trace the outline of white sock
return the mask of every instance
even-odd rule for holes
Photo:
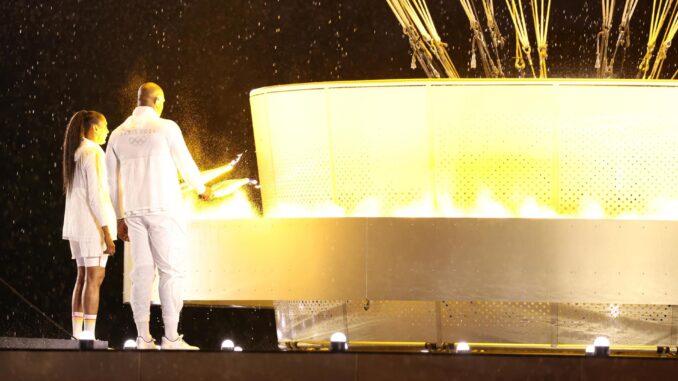
[[[72,315],[72,334],[75,339],[79,339],[83,328],[83,319],[84,315],[83,312],[73,312]]]
[[[170,340],[173,341],[177,340],[179,336],[178,333],[178,321],[170,321],[164,320],[165,332],[165,337]]]
[[[90,331],[93,335],[95,332],[95,327],[96,323],[97,315],[89,315],[85,314],[84,317],[84,330],[86,331]]]
[[[137,329],[138,336],[143,338],[147,341],[150,341],[152,338],[150,334],[149,323],[148,321],[135,321],[135,322]]]

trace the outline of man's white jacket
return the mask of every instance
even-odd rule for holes
[[[188,150],[179,127],[175,122],[161,118],[151,107],[141,106],[135,109],[130,117],[111,133],[106,152],[106,160],[108,172],[108,181],[114,208],[118,219],[134,216],[157,214],[171,214],[181,211],[182,195],[179,183],[178,173],[201,195],[206,189],[201,179],[199,170]]]

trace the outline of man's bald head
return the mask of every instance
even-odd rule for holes
[[[164,93],[161,87],[155,83],[151,82],[148,82],[141,85],[138,90],[138,106],[148,106],[154,108],[159,116],[162,112],[165,100]]]

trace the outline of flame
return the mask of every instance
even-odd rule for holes
[[[347,215],[344,209],[332,203],[323,203],[313,208],[308,208],[292,204],[280,204],[265,215],[268,217],[276,218],[315,217],[346,217]]]
[[[477,205],[475,209],[471,211],[470,215],[471,217],[488,218],[507,218],[511,217],[510,211],[493,198],[491,191],[487,190],[483,190],[478,197],[476,204]]]
[[[580,216],[586,219],[601,219],[606,217],[605,211],[599,203],[589,198],[584,199],[582,207],[580,212]]]
[[[540,203],[536,197],[530,196],[524,197],[522,202],[511,206],[504,204],[495,198],[490,189],[483,189],[478,194],[475,201],[465,208],[454,203],[450,194],[441,193],[437,195],[427,194],[409,204],[387,208],[388,203],[377,197],[368,197],[358,202],[354,208],[348,210],[342,206],[329,202],[319,203],[311,207],[292,203],[281,203],[269,210],[265,216],[273,218],[372,217],[432,218],[536,218],[543,219],[566,218],[595,219],[645,220],[678,220],[678,198],[660,197],[650,202],[644,211],[625,211],[615,214],[607,210],[592,197],[584,197],[577,211],[572,214],[561,214],[547,205]],[[254,206],[243,186],[257,184],[253,179],[230,179],[220,181],[213,185],[215,200],[208,202],[200,201],[194,192],[184,192],[184,204],[192,219],[230,219],[259,217],[258,208]],[[206,181],[217,179],[233,168],[230,164],[201,173]]]
[[[433,199],[431,195],[427,193],[423,198],[403,207],[395,209],[391,214],[395,217],[426,217],[435,216],[439,213],[434,207]]]
[[[353,213],[353,216],[360,217],[378,217],[382,216],[381,207],[381,201],[377,198],[370,197],[364,199],[358,203]]]
[[[494,197],[492,192],[486,189],[479,193],[472,207],[465,208],[455,205],[449,195],[438,196],[426,195],[408,204],[390,209],[384,207],[384,202],[377,198],[367,198],[359,202],[355,208],[347,211],[339,205],[326,203],[313,207],[304,206],[293,204],[281,204],[266,214],[266,217],[281,218],[330,217],[390,217],[413,218],[521,218],[546,219],[571,218],[576,219],[589,219],[678,220],[678,199],[660,198],[651,203],[647,211],[643,213],[636,211],[613,214],[607,212],[600,203],[591,198],[584,198],[576,212],[569,214],[559,213],[549,206],[539,202],[536,197],[526,196],[518,207],[512,208],[503,204]]]
[[[529,196],[525,201],[520,208],[519,216],[522,218],[557,218],[559,217],[557,213],[549,207],[539,204],[535,198]]]
[[[184,203],[189,216],[193,219],[230,219],[253,218],[258,215],[247,194],[244,190],[239,190],[228,196],[210,201],[202,201],[194,197],[184,197]]]
[[[247,178],[241,179],[226,180],[214,185],[212,188],[214,193],[213,194],[214,198],[218,198],[225,197],[236,192],[238,190],[245,185],[253,183],[251,182],[253,181]]]
[[[651,202],[649,207],[650,211],[648,214],[650,218],[658,220],[678,220],[678,200],[674,199],[666,198],[657,198]]]
[[[230,163],[219,167],[208,170],[202,171],[200,174],[200,179],[202,183],[208,183],[218,177],[232,170],[233,166],[232,167]],[[192,189],[189,183],[183,182],[180,184],[182,192],[187,192]]]

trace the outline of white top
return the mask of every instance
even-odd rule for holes
[[[133,216],[179,212],[182,204],[182,195],[179,183],[178,173],[201,195],[205,190],[205,186],[202,182],[198,168],[188,150],[179,127],[175,122],[161,118],[151,107],[141,106],[135,109],[130,117],[111,133],[106,153],[106,160],[108,171],[108,181],[115,211],[118,219]]]
[[[87,139],[83,138],[78,148],[74,153],[75,165],[74,174],[70,189],[66,195],[66,202],[62,237],[65,239],[84,242],[103,242],[103,233],[102,226],[108,226],[112,239],[117,236],[115,215],[109,194],[109,190],[106,178],[105,154],[99,145]]]

